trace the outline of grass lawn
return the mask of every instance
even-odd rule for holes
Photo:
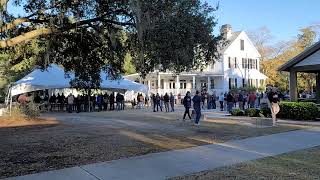
[[[213,179],[242,180],[267,180],[271,179],[290,180],[309,180],[320,179],[320,147],[316,147],[310,149],[293,152],[280,155],[273,157],[269,157],[232,166],[209,171],[202,172],[182,177],[173,178],[170,180],[209,180]]]
[[[302,127],[286,126],[260,129],[236,124],[206,122],[202,122],[201,127],[194,127],[190,121],[183,122],[177,119],[182,115],[178,113],[155,113],[132,110],[120,112],[82,113],[78,114],[50,114],[60,120],[60,124],[16,127],[0,127],[0,178],[29,174],[44,171],[52,170],[98,162],[107,161],[141,155],[150,153],[180,149],[196,146],[226,141],[270,134],[300,129]]]

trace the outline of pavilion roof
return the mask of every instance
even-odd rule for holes
[[[299,63],[303,61],[315,53],[320,50],[320,41],[316,43],[315,44],[308,48],[304,51],[287,62],[281,66],[278,70],[281,71],[289,71],[293,68]],[[305,66],[309,66],[313,64],[307,64],[309,65],[305,65]],[[316,61],[315,63],[318,65],[319,65]],[[300,66],[298,67],[302,67],[304,66]],[[320,69],[319,70],[320,72]]]

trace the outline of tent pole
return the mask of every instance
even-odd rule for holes
[[[10,97],[9,112],[10,116],[12,115],[12,87],[10,87],[9,95]]]
[[[89,88],[88,90],[88,112],[91,112],[91,108],[90,99],[90,93],[91,95]]]

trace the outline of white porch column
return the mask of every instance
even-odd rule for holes
[[[180,84],[179,75],[177,75],[176,78],[176,94],[178,94],[180,89]]]
[[[207,81],[207,92],[211,92],[211,78],[209,75],[207,78],[208,83]]]
[[[296,72],[292,70],[291,72],[290,70],[290,80],[289,84],[290,94],[290,100],[292,101],[296,101],[297,99],[297,72]]]
[[[151,82],[152,81],[148,80],[148,86],[149,92],[151,89]]]
[[[157,88],[158,90],[158,94],[160,92],[161,80],[160,74],[159,72],[157,76],[158,78],[158,84],[157,82],[158,86]]]
[[[195,76],[193,76],[192,87],[193,91],[194,90],[197,88],[195,87],[196,83]]]
[[[316,98],[318,105],[320,102],[320,72],[316,73]]]

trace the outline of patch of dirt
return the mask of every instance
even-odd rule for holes
[[[46,125],[55,125],[59,123],[60,122],[53,118],[41,118],[33,120],[21,119],[16,119],[6,118],[2,117],[1,119],[0,117],[0,128],[11,127],[31,126]]]

